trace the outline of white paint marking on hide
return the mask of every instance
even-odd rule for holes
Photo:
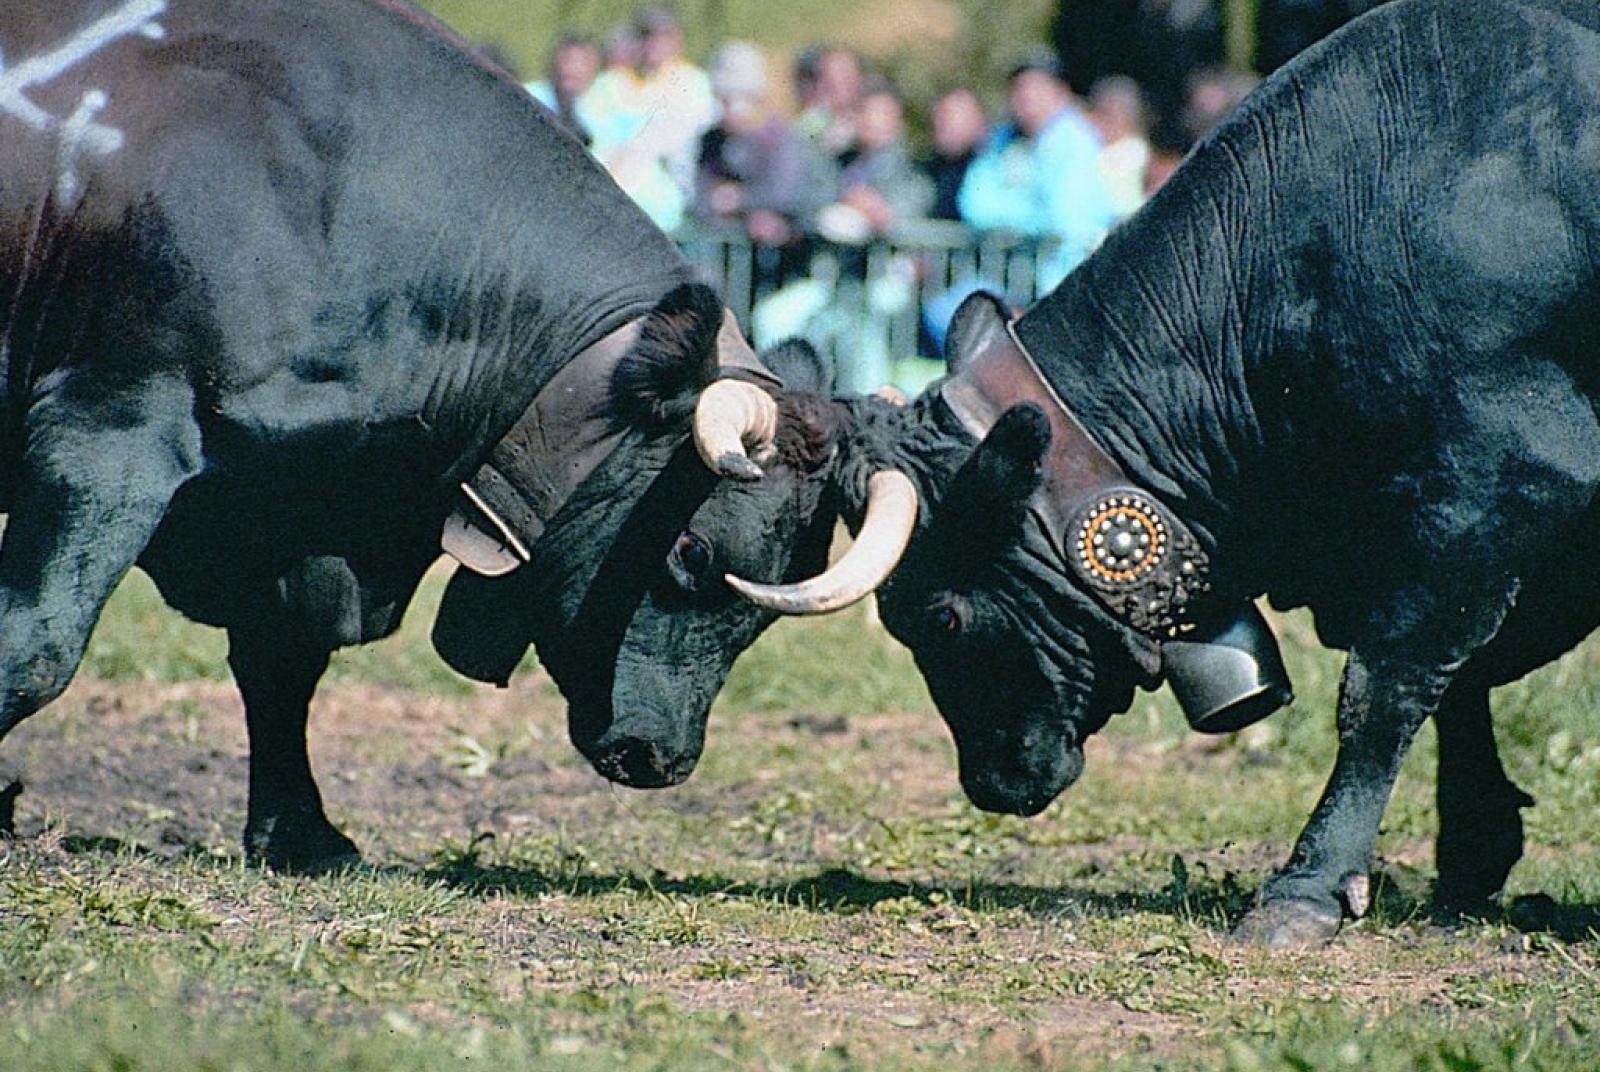
[[[84,150],[100,155],[109,155],[120,149],[125,139],[120,130],[95,123],[92,116],[108,104],[109,100],[104,91],[92,90],[85,93],[77,109],[61,126],[56,191],[58,200],[64,204],[70,204],[75,200],[78,190],[76,163],[78,157]]]
[[[9,114],[40,131],[58,135],[56,197],[69,204],[80,190],[75,165],[84,152],[102,156],[117,152],[126,140],[121,130],[95,122],[94,117],[110,103],[106,93],[98,89],[86,90],[73,113],[64,119],[50,114],[23,95],[26,88],[50,81],[120,38],[136,34],[149,39],[163,39],[166,30],[154,20],[168,9],[166,0],[129,0],[120,9],[105,16],[76,33],[56,49],[7,68],[0,52],[0,113]]]

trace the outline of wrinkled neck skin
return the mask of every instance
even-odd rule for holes
[[[1087,263],[1017,321],[1016,333],[1069,409],[1136,486],[1154,494],[1192,529],[1212,563],[1213,599],[1254,595],[1229,566],[1240,552],[1249,553],[1237,521],[1262,440],[1246,383],[1245,355],[1251,349],[1242,312],[1255,300],[1236,265],[1234,251],[1244,242],[1242,213],[1227,212],[1227,201],[1202,208],[1193,181],[1158,200],[1116,234]]]

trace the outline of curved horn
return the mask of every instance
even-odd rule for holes
[[[858,537],[847,553],[821,575],[795,584],[773,586],[754,583],[726,574],[725,582],[744,599],[759,606],[788,615],[816,615],[839,610],[865,597],[881,585],[898,565],[913,532],[918,514],[918,496],[915,484],[904,474],[894,470],[883,470],[873,474],[868,482],[865,515]]]
[[[718,475],[745,480],[759,480],[763,475],[758,463],[771,455],[779,417],[776,403],[767,392],[748,382],[726,379],[716,381],[702,391],[697,401],[693,421],[693,434],[696,447],[705,464]]]

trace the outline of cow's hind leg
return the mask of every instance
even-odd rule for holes
[[[316,872],[356,863],[360,858],[356,845],[327,819],[308,757],[306,735],[310,699],[330,659],[330,647],[275,616],[230,629],[229,662],[245,703],[250,752],[248,809],[243,845],[248,858],[278,870]],[[281,622],[282,628],[270,628],[271,621]]]
[[[1463,678],[1450,687],[1434,716],[1438,734],[1437,800],[1440,825],[1436,853],[1438,877],[1434,898],[1439,909],[1451,915],[1481,911],[1501,888],[1523,851],[1523,826],[1519,810],[1535,802],[1507,777],[1498,755],[1490,713],[1487,685],[1479,678]]]
[[[64,388],[39,400],[29,416],[16,490],[0,550],[0,737],[61,693],[76,672],[95,622],[112,591],[152,538],[179,486],[199,468],[199,436],[187,415],[191,407],[187,386],[156,384],[121,406],[88,406]],[[0,816],[0,826],[10,827],[8,814]]]

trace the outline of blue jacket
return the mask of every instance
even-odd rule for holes
[[[957,200],[963,221],[980,230],[1007,230],[1027,235],[1060,239],[1062,248],[1045,268],[1046,276],[1039,281],[1041,290],[1051,288],[1096,247],[1117,218],[1098,166],[1099,140],[1087,121],[1073,108],[1064,109],[1035,139],[1024,138],[1013,124],[1000,127],[967,171]]]

